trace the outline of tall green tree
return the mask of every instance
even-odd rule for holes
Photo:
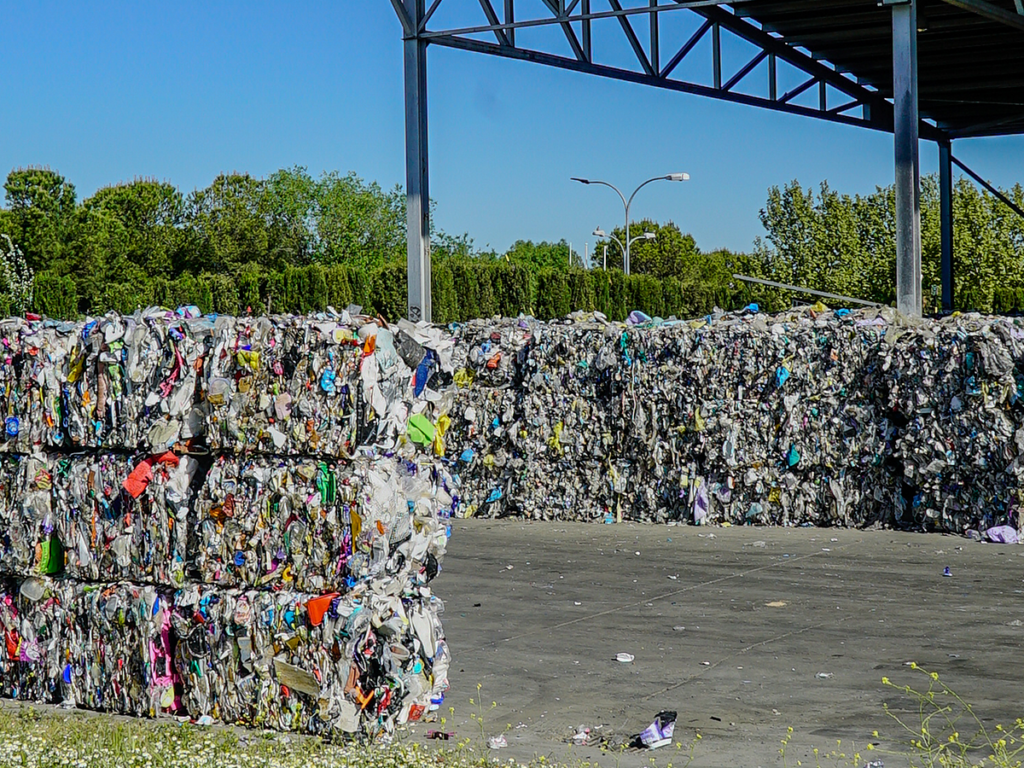
[[[782,188],[772,187],[760,218],[768,234],[755,242],[754,254],[766,276],[782,282],[889,304],[895,300],[895,187],[880,187],[868,195],[841,195],[822,182],[817,194],[794,181]],[[962,178],[955,183],[953,196],[954,262],[957,290],[957,306],[991,310],[996,291],[1024,289],[1024,220],[994,196]],[[922,277],[927,310],[938,308],[931,289],[940,283],[940,224],[938,179],[933,175],[922,179]],[[1020,201],[1024,196],[1024,189],[1018,184],[1006,194]]]
[[[630,222],[630,237],[634,241],[630,247],[630,271],[634,274],[644,274],[659,278],[678,277],[696,267],[696,258],[700,252],[693,237],[682,232],[676,224],[670,221],[662,224],[649,219]],[[623,268],[623,254],[619,244],[625,245],[624,228],[619,226],[611,234],[616,240],[600,240],[595,246],[595,258],[603,264],[603,248],[608,245],[608,268]],[[651,234],[655,237],[644,237]]]
[[[405,194],[399,186],[385,192],[377,183],[366,183],[353,172],[341,177],[336,171],[324,174],[316,185],[316,201],[313,216],[316,237],[319,244],[319,259],[330,264],[343,263],[355,266],[369,266],[401,256],[404,252],[406,240],[406,217]]]
[[[151,278],[140,268],[120,256],[128,250],[128,229],[111,213],[101,208],[88,210],[83,207],[76,211],[71,232],[61,256],[54,264],[53,273],[70,276],[75,282],[80,312],[104,312],[106,307],[104,302],[109,284],[128,284],[143,285]]]
[[[4,234],[8,234],[19,246],[31,268],[36,271],[47,269],[60,255],[69,234],[76,207],[76,194],[74,186],[58,173],[46,168],[29,167],[13,170],[7,176],[4,187],[9,212],[0,221]]]
[[[152,277],[169,277],[181,271],[184,266],[178,258],[183,245],[184,198],[172,184],[153,180],[137,179],[131,182],[104,188],[83,202],[81,207],[85,214],[103,214],[110,220],[101,226],[119,226],[122,230],[116,244],[118,249],[105,253],[105,270],[109,279],[128,273],[143,274]]]
[[[263,185],[266,211],[279,237],[287,244],[286,248],[292,253],[293,265],[308,264],[320,258],[322,254],[316,219],[321,191],[319,183],[301,165],[288,169],[282,169],[269,175]]]
[[[281,270],[288,264],[302,264],[303,244],[297,240],[295,230],[278,211],[267,193],[267,182],[245,174],[219,175],[207,189],[194,191],[188,198],[185,207],[185,222],[191,242],[187,268],[195,274],[204,270],[235,275],[246,263],[254,263],[265,270]]]

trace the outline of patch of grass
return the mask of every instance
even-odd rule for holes
[[[905,749],[880,749],[878,741],[869,741],[861,751],[854,746],[843,748],[842,741],[836,741],[836,748],[824,753],[815,747],[813,754],[815,768],[858,768],[875,763],[881,765],[883,756],[898,757],[912,768],[1022,768],[1024,764],[1024,719],[1018,718],[1009,729],[1000,723],[989,729],[976,714],[972,706],[942,680],[937,672],[931,672],[911,662],[911,670],[926,676],[928,686],[921,689],[907,684],[898,686],[887,677],[881,679],[882,685],[899,691],[916,705],[916,715],[899,715],[883,704],[885,712],[898,728],[898,740],[904,740]],[[784,768],[794,768],[787,760],[786,751],[794,729],[789,728],[779,750]],[[871,735],[874,740],[881,738],[876,729]]]
[[[487,760],[464,749],[432,749],[414,742],[332,744],[317,738],[256,731],[240,733],[232,729],[200,727],[189,724],[115,720],[109,717],[86,714],[41,712],[26,707],[0,710],[0,766],[24,766],[28,768],[261,768],[370,768],[398,768],[448,766],[455,768],[471,768],[488,764]]]
[[[463,739],[448,745],[425,745],[407,738],[409,732],[399,731],[391,741],[331,743],[312,736],[193,726],[186,723],[134,720],[76,712],[49,712],[26,707],[0,705],[0,767],[55,768],[310,768],[493,768],[499,764],[516,768],[597,768],[597,764],[574,759],[570,750],[564,763],[541,755],[523,764]],[[1018,718],[1012,726],[986,727],[970,705],[937,675],[912,663],[912,670],[926,676],[927,686],[920,689],[881,678],[883,685],[897,690],[917,705],[914,716],[898,714],[884,707],[899,733],[890,741],[906,744],[903,750],[882,749],[878,730],[861,750],[837,740],[834,750],[813,749],[814,768],[862,768],[883,757],[897,757],[912,768],[1024,768],[1024,719]],[[676,749],[650,755],[651,766],[660,758],[679,760],[679,768],[689,766],[701,737],[697,735],[688,745],[676,744]],[[485,710],[476,697],[470,702],[478,707],[470,718],[479,726],[481,743],[486,739]],[[800,760],[790,766],[786,752],[794,730],[789,727],[779,750],[784,768],[803,768]],[[617,766],[624,751],[605,748],[600,751]]]
[[[357,741],[335,744],[315,737],[275,732],[246,731],[220,727],[204,727],[178,722],[122,719],[93,713],[40,711],[27,706],[0,706],[0,768],[15,766],[30,768],[280,768],[478,768],[598,768],[597,764],[572,758],[571,751],[565,763],[541,755],[523,764],[463,739],[448,746],[425,745],[407,738],[408,733],[399,731],[390,743]],[[690,746],[688,764],[696,739]],[[649,763],[656,768],[655,755]],[[664,768],[674,768],[670,761]]]
[[[998,724],[989,729],[975,713],[973,707],[943,681],[937,672],[929,672],[913,662],[911,669],[927,676],[927,689],[919,690],[909,685],[898,686],[886,678],[882,678],[883,685],[899,690],[917,704],[918,716],[912,722],[886,709],[887,714],[905,733],[910,742],[911,766],[951,768],[1020,768],[1024,762],[1024,720],[1017,718],[1014,724],[1008,728]]]

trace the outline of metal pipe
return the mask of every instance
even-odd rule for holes
[[[432,321],[429,201],[426,41],[415,35],[406,37],[403,43],[404,53],[407,182],[407,271],[408,317],[413,322]],[[414,29],[418,30],[424,15],[424,0],[401,0]]]
[[[733,274],[733,278],[746,282],[755,283],[771,287],[828,298],[870,307],[881,307],[885,305],[879,303],[862,300],[851,297],[835,294],[797,286],[790,285],[768,280],[746,276],[738,274]]]
[[[909,0],[892,5],[893,52],[894,132],[896,216],[897,309],[905,315],[918,316],[922,315],[920,204],[919,139],[916,0]]]
[[[952,311],[954,306],[953,229],[952,200],[952,155],[950,142],[939,143],[940,207],[941,272],[942,292],[942,310]]]

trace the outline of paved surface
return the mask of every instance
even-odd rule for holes
[[[1024,715],[1024,669],[1019,663],[1024,621],[1024,547],[981,544],[947,535],[825,529],[713,528],[456,520],[443,571],[432,586],[447,605],[443,620],[454,657],[447,706],[456,708],[446,727],[462,737],[481,738],[469,699],[482,700],[486,736],[512,726],[499,757],[599,760],[602,765],[646,765],[653,754],[659,765],[684,762],[668,751],[626,753],[617,759],[566,743],[578,725],[585,724],[618,741],[640,731],[662,708],[679,711],[676,739],[687,743],[698,730],[703,736],[694,766],[772,766],[780,764],[778,746],[789,725],[795,730],[788,763],[806,759],[813,745],[827,751],[840,739],[863,746],[878,728],[884,748],[899,733],[881,707],[914,717],[909,701],[880,678],[926,687],[928,680],[905,665],[912,660],[939,673],[991,725]],[[636,656],[630,665],[613,660],[620,651]],[[886,755],[887,768],[904,762]]]

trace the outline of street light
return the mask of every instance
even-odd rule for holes
[[[628,260],[629,246],[633,243],[640,239],[649,240],[653,240],[657,238],[657,234],[654,232],[646,231],[637,236],[629,239],[627,230],[627,247],[624,248],[622,242],[613,235],[608,234],[599,227],[593,231],[592,235],[603,238],[606,237],[613,240],[619,245],[620,251],[624,254],[624,258]]]
[[[627,276],[630,272],[630,247],[631,241],[629,237],[629,212],[632,201],[639,190],[648,184],[658,180],[673,181],[685,181],[690,179],[689,173],[673,173],[665,175],[653,177],[645,181],[636,188],[627,200],[621,191],[613,185],[605,181],[585,179],[572,176],[571,180],[587,185],[594,184],[606,186],[614,190],[619,196],[624,206],[625,218],[625,233],[627,242],[624,251],[624,271]]]

